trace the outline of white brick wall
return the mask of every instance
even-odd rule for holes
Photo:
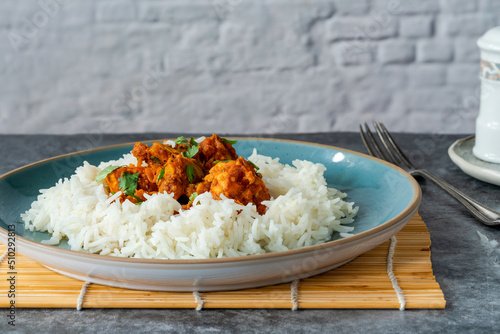
[[[473,132],[478,109],[479,57],[476,41],[487,29],[499,24],[500,0],[295,0],[86,0],[1,0],[0,8],[0,133],[55,133],[106,132],[226,132],[257,133],[336,131],[357,131],[360,121],[383,120],[392,130],[424,132]]]

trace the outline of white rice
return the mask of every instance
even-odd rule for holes
[[[53,237],[41,242],[52,245],[58,244],[65,237],[72,250],[124,257],[168,259],[181,259],[231,257],[287,250],[321,243],[330,239],[333,233],[338,232],[345,236],[354,229],[350,224],[359,209],[352,204],[343,200],[347,195],[327,186],[323,174],[326,168],[321,164],[298,160],[293,161],[293,166],[280,164],[279,160],[260,155],[255,150],[248,159],[257,165],[272,198],[264,203],[268,208],[265,215],[259,215],[254,205],[243,206],[235,203],[232,199],[214,200],[209,192],[200,195],[195,199],[193,208],[182,211],[180,204],[168,193],[146,195],[147,200],[140,205],[136,205],[127,200],[122,203],[115,201],[119,194],[109,197],[103,184],[94,181],[94,177],[107,165],[126,165],[137,161],[130,153],[118,160],[102,163],[97,167],[85,162],[69,179],[59,180],[55,186],[43,190],[27,212],[21,215],[27,229],[48,232]]]

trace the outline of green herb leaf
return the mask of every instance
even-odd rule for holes
[[[232,145],[236,144],[237,142],[237,140],[230,140],[225,138],[221,138],[222,142],[224,143],[228,143]]]
[[[259,167],[249,160],[247,160],[255,169],[256,171],[259,170]]]
[[[151,160],[152,160],[157,163],[160,164],[161,164],[161,163],[160,159],[154,156],[150,156]]]
[[[177,144],[181,144],[188,145],[188,141],[187,140],[184,136],[181,136],[177,138],[174,142]]]
[[[135,196],[135,191],[137,188],[138,180],[140,172],[133,174],[128,172],[124,172],[120,178],[118,179],[119,183],[119,188],[123,190],[126,195],[131,196],[137,199]]]
[[[184,157],[189,158],[193,158],[194,154],[195,156],[197,152],[198,154],[199,148],[198,146],[190,146],[192,147],[188,147],[187,151],[185,151],[182,153]]]
[[[194,179],[195,179],[194,166],[192,165],[187,165],[186,168],[186,172],[188,179],[189,183],[193,183]]]
[[[198,144],[193,137],[191,137],[190,142],[191,146],[198,146]]]
[[[189,198],[189,203],[192,203],[198,195],[197,192],[193,192]]]
[[[115,170],[123,166],[109,166],[105,168],[95,177],[95,181],[98,182],[102,182],[106,177],[109,174]]]
[[[133,195],[130,196],[134,198],[138,201],[134,204],[137,205],[143,204],[141,203],[143,202],[142,199],[137,196]]]
[[[165,165],[161,170],[156,180],[156,184],[157,183],[163,178],[165,171]]]
[[[215,160],[213,163],[214,165],[219,163],[222,162],[228,162],[232,160]]]

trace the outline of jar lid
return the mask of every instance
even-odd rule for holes
[[[480,49],[485,50],[492,51],[496,51],[500,52],[500,27],[496,27],[489,30],[482,36],[478,39],[477,44]]]

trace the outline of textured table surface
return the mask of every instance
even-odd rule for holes
[[[15,328],[8,328],[5,316],[0,319],[0,327],[22,333],[62,332],[121,333],[125,332],[146,333],[164,332],[173,333],[195,332],[208,333],[231,332],[266,332],[281,333],[304,332],[368,332],[395,333],[408,332],[431,333],[456,332],[495,332],[500,324],[500,246],[497,242],[500,238],[500,228],[492,228],[481,225],[458,203],[429,182],[420,181],[423,193],[423,200],[419,211],[431,234],[433,269],[447,301],[446,310],[301,310],[294,312],[290,310],[207,310],[197,311],[189,309],[170,310],[142,309],[86,309],[79,311],[72,309],[17,309]],[[179,134],[157,134],[92,135],[53,136],[49,135],[13,136],[0,135],[0,174],[41,159],[89,148],[125,142],[175,137]],[[474,179],[466,175],[452,163],[447,154],[448,147],[457,139],[466,136],[418,134],[395,134],[396,138],[410,155],[423,167],[430,169],[470,195],[500,212],[500,188]],[[277,135],[273,137],[315,142],[365,152],[358,133],[322,133],[309,134]],[[0,310],[0,314],[6,314],[6,310]]]

